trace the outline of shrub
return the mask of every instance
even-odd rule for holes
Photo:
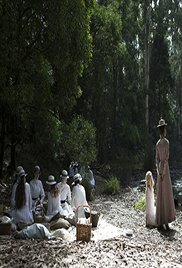
[[[111,177],[106,183],[105,187],[104,188],[104,193],[107,194],[112,194],[110,195],[118,194],[120,190],[120,185],[119,181],[117,177]]]
[[[136,209],[140,210],[145,211],[146,207],[145,194],[143,193],[139,200],[135,203],[135,209]]]
[[[90,122],[85,119],[81,116],[77,116],[68,124],[69,125],[65,124],[62,131],[63,131],[62,144],[63,149],[62,150],[69,158],[85,165],[87,165],[92,162],[96,159],[97,152],[96,147],[96,130],[92,122]]]

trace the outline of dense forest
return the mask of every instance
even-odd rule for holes
[[[176,0],[70,0],[38,0],[0,0],[0,179],[3,179],[3,171],[6,163],[11,173],[19,163],[29,170],[36,164],[40,165],[46,174],[50,173],[57,174],[62,168],[66,168],[72,160],[84,165],[92,164],[96,168],[103,167],[117,174],[125,176],[134,169],[142,168],[146,169],[154,167],[155,159],[155,145],[158,138],[158,133],[156,126],[161,116],[165,118],[168,125],[168,137],[170,141],[170,160],[172,166],[180,167],[182,154],[182,21],[182,0]]]

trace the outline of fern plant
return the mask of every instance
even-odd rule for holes
[[[135,204],[135,209],[142,210],[140,211],[145,211],[146,207],[146,205],[145,194],[143,193],[140,198]]]

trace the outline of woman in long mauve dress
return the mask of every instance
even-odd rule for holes
[[[160,138],[156,145],[156,156],[157,178],[157,192],[156,213],[156,221],[159,228],[162,229],[164,224],[166,230],[169,230],[169,225],[167,224],[175,220],[175,213],[176,215],[175,208],[173,194],[171,181],[168,161],[169,157],[169,141],[165,138],[166,136],[166,124],[164,119],[160,119],[159,124],[158,126],[160,134]]]

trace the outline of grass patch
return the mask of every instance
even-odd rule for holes
[[[105,186],[104,189],[104,193],[110,195],[114,195],[119,193],[120,191],[120,184],[118,178],[113,176],[114,177],[112,177],[107,181]]]
[[[145,211],[146,207],[146,205],[145,194],[143,193],[139,200],[135,203],[135,209],[142,210],[140,211]]]

